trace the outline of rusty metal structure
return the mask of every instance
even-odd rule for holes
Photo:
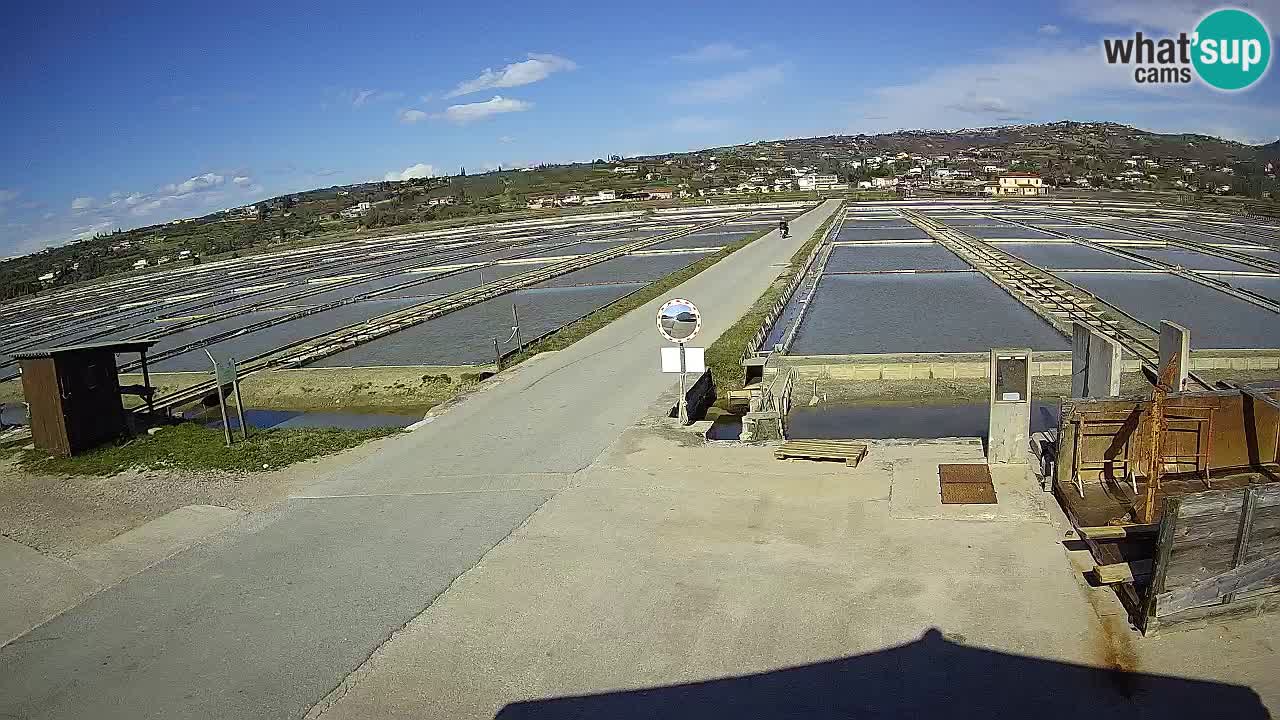
[[[1280,489],[1280,389],[1253,387],[1224,381],[1213,391],[1177,392],[1176,362],[1163,366],[1150,396],[1065,400],[1062,405],[1054,491],[1080,537],[1094,556],[1096,582],[1111,585],[1129,610],[1135,625],[1147,634],[1173,626],[1280,610]]]
[[[123,395],[135,395],[143,398],[149,406],[155,393],[150,383],[145,353],[158,341],[148,339],[75,345],[22,351],[13,355],[21,365],[24,394],[29,407],[32,437],[35,445],[54,454],[66,456],[80,453],[127,434],[131,426],[129,414],[124,410]],[[138,353],[141,357],[142,385],[120,386],[116,353]]]

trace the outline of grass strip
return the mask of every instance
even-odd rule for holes
[[[294,463],[342,451],[371,440],[399,432],[397,428],[348,429],[310,428],[271,429],[252,432],[247,441],[237,440],[230,448],[226,447],[222,430],[191,423],[163,427],[153,435],[145,434],[74,457],[52,456],[41,450],[25,450],[19,461],[25,471],[41,474],[109,476],[128,470],[265,471],[281,468]]]
[[[787,285],[797,273],[801,271],[809,255],[822,240],[839,213],[838,208],[792,256],[787,266],[759,297],[748,311],[707,348],[705,355],[706,364],[711,371],[719,395],[724,398],[730,390],[741,389],[744,377],[741,362],[742,354],[746,345],[756,333],[774,304],[781,296]]]
[[[561,330],[533,343],[527,348],[508,359],[503,367],[510,367],[539,353],[564,349],[635,309],[667,293],[737,251],[773,231],[772,227],[725,246],[721,250],[654,282],[565,326]]]

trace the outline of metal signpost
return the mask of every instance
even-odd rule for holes
[[[513,302],[512,309],[513,324],[511,328],[511,333],[506,341],[501,341],[497,338],[493,338],[495,353],[495,372],[501,371],[502,367],[502,352],[500,348],[500,344],[509,344],[514,341],[514,350],[518,351],[521,347],[519,319],[518,316],[517,307]]]
[[[224,389],[227,385],[231,386],[235,401],[242,439],[247,441],[247,424],[244,417],[242,401],[238,381],[238,374],[235,359],[230,357],[220,364],[207,349],[206,354],[213,365],[220,411],[223,424],[225,444],[229,447],[233,444],[227,409],[226,396]]]
[[[662,305],[657,314],[657,326],[660,334],[669,341],[677,344],[677,348],[661,348],[662,369],[663,373],[678,373],[680,378],[679,418],[682,423],[687,423],[688,414],[686,394],[685,377],[686,372],[705,372],[704,348],[686,348],[686,343],[698,334],[701,328],[701,316],[699,310],[691,301],[680,298],[673,298]]]

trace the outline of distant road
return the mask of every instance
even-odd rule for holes
[[[197,547],[105,591],[0,650],[0,717],[85,719],[294,718],[303,714],[390,637],[609,446],[675,380],[658,372],[661,338],[654,326],[659,300],[631,313],[567,349],[528,362],[413,433],[387,441],[384,451],[319,481],[276,511],[222,538]],[[829,201],[791,223],[792,237],[783,240],[775,230],[676,289],[671,295],[691,299],[703,313],[703,331],[691,344],[708,345],[746,311],[794,253],[839,204]]]

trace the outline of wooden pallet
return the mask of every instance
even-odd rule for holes
[[[775,459],[794,459],[842,461],[849,467],[856,467],[867,452],[867,444],[846,440],[797,440],[784,442],[775,452]]]

